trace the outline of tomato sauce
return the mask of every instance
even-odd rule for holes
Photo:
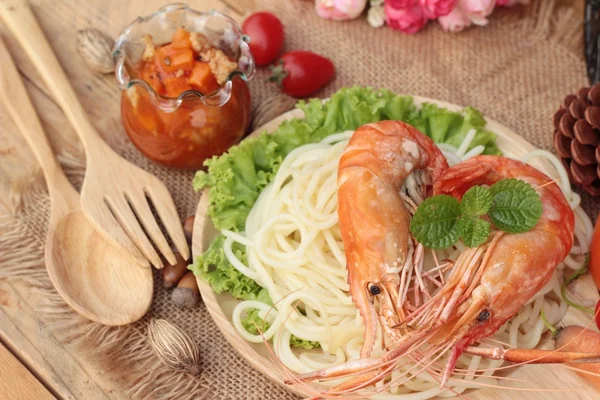
[[[148,158],[158,163],[172,167],[188,169],[201,169],[204,160],[223,153],[243,137],[250,123],[251,111],[250,93],[246,83],[240,76],[232,78],[232,90],[230,99],[221,106],[208,106],[195,94],[184,96],[178,108],[171,112],[165,112],[152,102],[149,92],[140,85],[134,85],[122,93],[121,112],[125,130],[134,144]],[[226,82],[230,73],[237,68],[237,64],[228,59],[220,50],[211,47],[203,36],[178,29],[173,35],[172,42],[159,47],[154,45],[151,40],[146,40],[147,47],[139,64],[129,69],[133,78],[143,80],[158,94],[165,97],[176,98],[187,90],[195,90],[205,94],[210,94],[220,89]]]

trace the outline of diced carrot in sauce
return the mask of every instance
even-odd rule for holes
[[[180,27],[173,34],[172,39],[172,43],[173,47],[178,48],[190,48],[191,50],[190,32],[186,31],[185,29]]]
[[[203,62],[196,62],[190,75],[188,80],[191,85],[197,90],[205,94],[214,92],[219,89],[219,86],[214,75],[211,70],[208,64]]]
[[[164,94],[164,86],[157,73],[155,65],[151,63],[144,63],[141,75],[142,79],[152,87],[154,91],[160,94]]]
[[[186,71],[192,69],[194,64],[194,58],[193,51],[189,48],[178,48],[173,46],[173,44],[167,44],[169,45],[162,46],[157,50],[156,55],[161,68],[168,72],[175,72],[180,69]]]
[[[193,89],[192,87],[188,82],[186,78],[182,76],[183,77],[173,77],[165,78],[163,81],[166,91],[167,96],[172,97],[177,97],[185,91]]]

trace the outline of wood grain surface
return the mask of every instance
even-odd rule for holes
[[[29,4],[48,39],[94,127],[105,137],[110,132],[119,129],[119,90],[112,76],[94,74],[83,65],[75,49],[75,34],[78,29],[97,28],[114,37],[129,23],[138,16],[148,14],[171,1],[168,0],[30,0]],[[61,399],[122,399],[115,384],[102,378],[105,373],[61,342],[61,338],[51,334],[36,316],[35,309],[43,300],[36,292],[15,281],[0,280],[0,339],[17,354],[26,367],[35,371],[35,375]],[[7,43],[50,140],[53,149],[61,155],[82,155],[82,147],[71,125],[58,107],[56,102],[23,51],[1,21],[0,34]],[[32,174],[41,175],[34,157],[4,108],[0,106],[0,193],[5,194],[9,188],[29,185]],[[244,15],[260,7],[261,0],[189,0],[184,2],[197,9],[218,9],[241,21]],[[20,197],[1,195],[0,200],[0,212],[11,212],[20,206]],[[17,382],[21,372],[1,370],[0,381]],[[558,0],[563,4],[572,6],[583,16],[583,0]],[[12,354],[0,351],[0,367],[10,362]],[[0,399],[8,398],[0,390]],[[0,226],[0,236],[6,227]],[[41,396],[28,398],[45,399]]]
[[[35,15],[92,123],[102,136],[107,137],[109,132],[120,129],[119,110],[120,91],[112,75],[98,75],[85,67],[75,49],[75,37],[77,30],[93,27],[116,37],[124,27],[140,15],[146,15],[169,3],[169,0],[88,0],[84,1],[66,0],[31,0],[29,3]],[[44,300],[39,294],[17,281],[0,280],[0,339],[16,352],[25,365],[48,387],[62,399],[122,399],[115,383],[103,378],[104,372],[64,343],[59,335],[52,335],[37,318],[35,310]],[[82,146],[69,122],[59,108],[54,98],[24,52],[4,24],[0,21],[0,33],[15,61],[54,150],[59,155],[82,155]],[[0,193],[5,194],[11,186],[27,185],[33,173],[41,176],[38,164],[4,107],[0,107]],[[217,9],[239,21],[253,8],[253,0],[234,1],[234,8],[219,0],[193,0],[184,2],[199,10]],[[0,199],[0,212],[10,212],[20,207],[19,199],[2,195]],[[12,373],[1,380],[16,381],[18,374]],[[0,363],[5,363],[5,356],[0,353]],[[0,226],[0,236],[6,227]],[[25,400],[37,397],[20,397]],[[6,398],[0,392],[0,400]]]
[[[4,400],[24,400],[28,399],[43,400],[56,399],[32,374],[1,342],[0,344],[0,397]]]
[[[135,261],[120,246],[114,246],[101,235],[83,214],[79,194],[72,186],[52,151],[35,110],[9,53],[0,38],[0,59],[4,59],[4,65],[0,72],[0,98],[40,163],[48,187],[51,204],[51,212],[48,225],[45,256],[46,269],[55,289],[69,306],[88,319],[106,325],[125,325],[133,322],[144,316],[150,307],[153,296],[153,273],[147,264],[136,267]]]

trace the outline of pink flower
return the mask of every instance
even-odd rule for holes
[[[384,8],[386,16],[386,23],[392,28],[407,33],[412,34],[421,30],[426,24],[428,20],[422,8],[418,4],[405,8],[395,8],[391,5],[392,1],[390,0],[386,0]]]
[[[322,18],[336,20],[345,20],[357,18],[362,12],[366,6],[367,0],[315,0],[315,8],[318,15]]]
[[[458,6],[462,10],[463,14],[469,18],[471,22],[477,25],[486,25],[488,21],[487,18],[492,12],[496,4],[496,0],[460,0]]]
[[[426,16],[431,19],[435,19],[441,16],[445,16],[451,12],[455,6],[458,0],[419,0],[419,3],[423,9]]]
[[[463,30],[471,25],[471,21],[458,5],[448,15],[439,17],[438,21],[444,31],[451,32],[459,32]]]
[[[519,4],[528,5],[530,2],[530,0],[497,0],[496,4],[500,6],[511,7]]]
[[[386,0],[386,3],[389,3],[393,8],[397,9],[404,8],[408,8],[417,4],[418,0]]]

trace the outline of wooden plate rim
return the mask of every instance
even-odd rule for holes
[[[272,362],[261,355],[252,348],[247,341],[241,338],[223,311],[211,287],[202,280],[197,278],[198,285],[204,302],[211,316],[227,340],[241,356],[255,368],[272,381],[300,396],[307,395],[293,386],[287,385],[283,382],[283,376]],[[194,259],[204,251],[203,244],[204,238],[217,233],[206,213],[209,203],[209,190],[204,190],[201,196],[195,216],[192,244],[192,251]],[[537,148],[509,128],[493,120],[486,117],[486,129],[497,134],[499,146],[504,153],[511,152],[502,148],[510,146],[515,155],[522,155]],[[302,110],[294,109],[283,114],[255,130],[247,137],[253,137],[266,132],[271,133],[284,121],[294,118],[301,118],[304,114]],[[453,111],[460,111],[465,107],[434,99],[417,96],[412,96],[417,106],[425,102],[434,104]],[[545,160],[537,160],[531,163],[550,176],[554,178],[555,171],[551,164]]]

